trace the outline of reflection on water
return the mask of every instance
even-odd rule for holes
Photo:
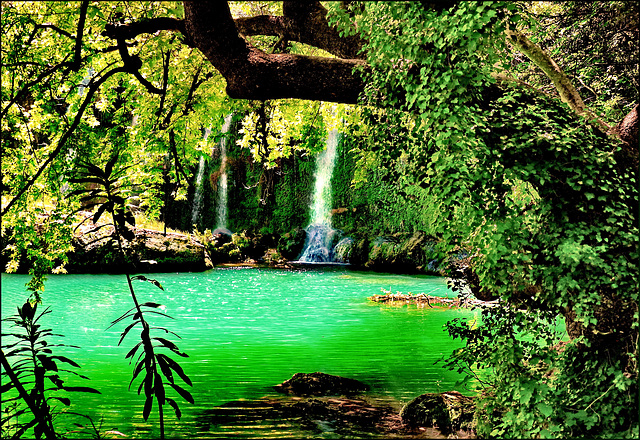
[[[370,302],[367,297],[380,293],[380,289],[445,296],[449,295],[444,279],[436,277],[392,275],[350,271],[345,268],[294,271],[248,268],[225,268],[199,273],[169,273],[152,275],[165,287],[163,292],[149,283],[138,282],[135,286],[140,302],[153,301],[165,305],[164,311],[175,319],[153,318],[152,323],[178,333],[183,339],[171,338],[190,358],[177,358],[195,385],[191,390],[196,404],[181,403],[182,420],[176,421],[170,409],[166,410],[167,437],[216,437],[213,425],[206,436],[194,421],[208,410],[231,401],[276,395],[270,387],[290,378],[296,372],[323,372],[357,379],[372,386],[371,394],[405,403],[421,393],[454,389],[459,376],[433,364],[456,346],[443,329],[444,322],[456,317],[473,317],[473,312],[466,310],[425,309],[414,306],[392,307]],[[99,389],[102,395],[72,395],[72,409],[103,420],[103,430],[115,429],[132,438],[158,437],[157,416],[153,413],[146,423],[142,417],[143,398],[136,395],[137,383],[128,391],[132,368],[123,357],[137,341],[138,334],[133,332],[117,347],[119,336],[127,323],[106,330],[111,322],[132,306],[125,277],[116,275],[56,275],[47,280],[44,303],[54,311],[46,317],[47,326],[64,335],[64,343],[81,346],[81,350],[65,349],[64,353],[82,365],[80,373],[92,378],[90,382],[69,378],[68,385],[86,385]],[[28,276],[2,274],[2,318],[9,316],[27,297],[24,288]],[[264,436],[250,429],[241,436]]]

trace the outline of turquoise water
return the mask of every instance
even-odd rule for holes
[[[134,285],[140,302],[152,301],[165,305],[164,311],[175,319],[150,317],[153,325],[165,327],[183,337],[169,336],[190,358],[174,357],[193,381],[193,388],[187,387],[195,399],[193,406],[176,397],[184,414],[178,423],[170,408],[165,409],[168,438],[216,437],[214,432],[200,432],[195,419],[208,409],[237,399],[253,399],[276,394],[270,387],[288,379],[296,372],[323,372],[357,379],[371,385],[371,394],[405,403],[424,392],[453,390],[460,376],[433,364],[456,347],[443,328],[444,322],[457,317],[473,318],[475,311],[419,308],[414,305],[397,307],[373,303],[366,298],[381,293],[381,289],[444,296],[450,295],[443,277],[409,276],[350,271],[344,268],[317,270],[287,270],[248,268],[220,268],[201,273],[168,273],[149,275],[163,284],[164,292],[149,283],[137,281]],[[133,369],[123,357],[139,340],[139,334],[133,330],[118,347],[119,334],[130,321],[124,321],[107,331],[111,321],[133,306],[125,278],[121,275],[55,275],[48,278],[42,306],[51,306],[53,312],[42,323],[64,335],[60,342],[77,345],[82,349],[62,348],[54,354],[66,354],[81,365],[80,373],[89,377],[91,381],[69,378],[67,384],[91,386],[103,394],[73,393],[71,410],[89,415],[102,424],[102,430],[116,430],[131,438],[158,437],[157,411],[145,422],[142,417],[144,398],[136,394],[138,380],[127,390]],[[12,315],[28,296],[24,288],[28,276],[2,274],[2,318]],[[70,426],[73,418],[59,419]]]

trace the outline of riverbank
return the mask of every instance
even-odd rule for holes
[[[124,257],[113,237],[114,229],[105,219],[93,225],[91,212],[79,212],[76,216],[76,222],[72,227],[71,251],[66,254],[67,261],[55,261],[56,273],[120,273],[197,272],[207,270],[215,266],[237,265],[293,268],[303,249],[308,237],[305,229],[297,228],[283,235],[254,233],[247,231],[235,233],[225,229],[190,233],[135,227],[129,227],[134,237],[130,240],[122,239]],[[341,247],[339,260],[330,260],[323,264],[347,264],[354,268],[389,273],[441,275],[441,263],[436,251],[436,240],[421,231],[402,233],[386,236],[348,238]],[[11,262],[13,255],[10,231],[4,231],[0,261],[4,269],[10,266],[17,273],[27,273],[33,266],[28,248],[22,251],[17,262]],[[48,221],[44,216],[41,220],[44,226]]]

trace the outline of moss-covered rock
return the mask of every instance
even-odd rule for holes
[[[473,431],[475,426],[474,418],[475,410],[475,403],[474,398],[463,395],[456,391],[441,393],[429,393],[418,396],[410,402],[401,410],[400,415],[403,423],[413,427],[423,426],[424,427],[437,427],[443,434],[447,435],[460,430],[465,431]]]
[[[295,228],[295,229],[282,235],[278,241],[277,248],[278,252],[285,258],[289,260],[293,260],[297,259],[303,250],[307,234],[305,230],[301,228]]]
[[[68,273],[113,273],[136,272],[185,272],[202,271],[211,267],[211,262],[206,259],[204,246],[187,235],[172,233],[164,234],[158,231],[136,228],[134,240],[123,242],[125,255],[123,259],[116,243],[111,237],[109,227],[96,232],[81,234],[73,239],[74,251],[68,254],[69,261],[65,267]]]
[[[370,269],[406,273],[421,273],[438,274],[439,263],[435,253],[436,240],[420,230],[413,233],[400,233],[389,236],[377,237],[369,242],[367,258],[362,265]],[[365,248],[364,242],[358,242],[356,253],[362,261]]]

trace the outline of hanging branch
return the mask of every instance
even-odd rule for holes
[[[584,116],[594,123],[605,133],[611,130],[610,126],[590,110],[587,108],[578,92],[567,75],[549,55],[537,45],[531,41],[521,32],[510,29],[507,29],[506,33],[508,41],[517,49],[529,58],[534,64],[540,68],[553,83],[561,99],[565,103],[580,116]]]
[[[118,49],[123,62],[128,73],[133,74],[138,80],[150,93],[157,94],[162,94],[164,91],[156,87],[149,81],[140,74],[139,70],[142,66],[142,62],[138,55],[131,56],[128,52],[127,46],[124,38],[118,38],[117,41]]]

